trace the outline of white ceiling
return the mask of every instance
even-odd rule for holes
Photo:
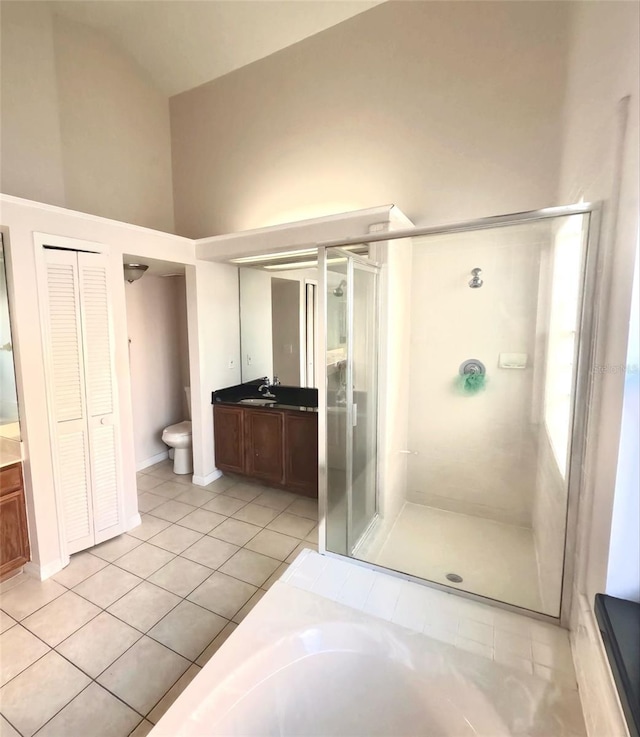
[[[160,90],[171,96],[207,82],[306,38],[379,4],[383,0],[55,0],[50,4],[54,12],[100,30],[131,55],[150,76]]]

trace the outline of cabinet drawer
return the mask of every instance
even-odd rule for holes
[[[0,496],[22,489],[22,479],[21,464],[17,463],[0,469]]]

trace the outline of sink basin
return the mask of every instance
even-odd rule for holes
[[[242,404],[258,406],[267,406],[276,403],[277,399],[259,398],[247,398],[242,400],[238,403]]]

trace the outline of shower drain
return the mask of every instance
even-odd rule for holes
[[[455,573],[449,573],[447,574],[446,575],[446,579],[454,583],[461,583],[463,582],[463,578],[459,575]]]

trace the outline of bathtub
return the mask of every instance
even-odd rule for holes
[[[505,737],[509,735],[565,734],[558,724],[539,722],[545,695],[526,683],[527,675],[515,676],[510,669],[284,583],[277,582],[151,731],[152,737],[275,736],[369,737],[422,735],[432,737]],[[543,730],[528,729],[534,723]]]

